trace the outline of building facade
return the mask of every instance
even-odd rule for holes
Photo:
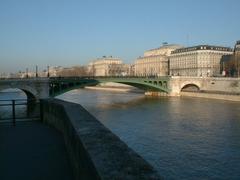
[[[90,76],[122,76],[126,74],[128,70],[128,66],[125,64],[123,64],[122,60],[118,58],[115,58],[111,56],[108,57],[104,56],[101,58],[99,58],[89,63],[88,67],[88,71]]]
[[[225,73],[223,74],[228,77],[239,77],[240,75],[240,41],[237,41],[234,47],[234,51],[232,55],[227,56],[224,58],[223,59],[221,63],[221,71]]]
[[[200,45],[192,47],[178,49],[172,52],[170,56],[170,75],[175,76],[197,76],[201,77],[201,76],[205,77],[210,76],[219,76],[221,75],[220,68],[220,63],[223,57],[223,56],[232,55],[233,53],[232,49],[227,47],[214,46],[204,45]]]
[[[135,76],[135,65],[133,64],[129,64],[129,68],[128,66],[129,70],[128,68],[128,74],[126,75],[131,76]]]
[[[145,52],[143,57],[139,57],[135,62],[134,66],[135,72],[135,76],[165,76],[169,74],[169,56],[171,53],[173,51],[179,48],[182,48],[182,46],[178,45],[164,45],[158,48],[149,50]]]
[[[240,39],[238,42],[237,40],[234,50],[234,58],[236,65],[236,71],[237,69],[236,76],[239,77],[240,77]]]

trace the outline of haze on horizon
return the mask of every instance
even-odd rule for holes
[[[121,58],[126,63],[133,63],[136,58],[142,55],[145,50],[158,47],[164,42],[189,46],[200,44],[206,44],[228,46],[232,47],[236,41],[240,39],[239,28],[240,30],[240,13],[239,9],[240,5],[240,0],[203,0],[199,1],[185,0],[171,0],[167,1],[151,0],[140,1],[134,0],[90,0],[86,1],[68,0],[43,0],[39,1],[35,0],[0,0],[0,73],[23,71],[27,68],[32,71],[37,64],[41,70],[46,68],[46,66],[63,66],[84,65],[93,59],[106,55],[110,55]]]

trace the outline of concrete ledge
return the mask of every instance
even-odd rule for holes
[[[46,100],[41,100],[41,109],[43,122],[55,127],[63,133],[73,168],[76,179],[143,179],[162,179],[149,163],[148,163],[131,149],[115,135],[103,125],[93,116],[81,106],[77,104],[55,99],[48,99]]]

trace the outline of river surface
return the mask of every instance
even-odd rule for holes
[[[12,101],[10,100],[16,100],[16,104],[20,104],[27,103],[22,99],[26,99],[27,98],[24,92],[16,89],[11,89],[4,91],[0,91],[0,122],[3,121],[5,121],[7,119],[11,119],[12,117],[12,105],[11,107]],[[27,109],[26,105],[16,105],[15,108],[16,114],[16,118],[19,118],[27,116]]]
[[[218,100],[194,98],[149,98],[141,94],[103,91],[89,90],[80,89],[69,92],[58,97],[58,98],[81,104],[107,127],[118,136],[152,165],[166,179],[240,179],[240,102],[235,102]],[[13,98],[19,96],[23,99],[23,94],[19,93],[0,94],[0,99]]]
[[[177,97],[173,98],[150,98],[140,94],[90,90],[75,90],[60,96],[57,98],[81,104],[107,127],[156,168],[161,175],[166,179],[240,179],[240,103],[236,102],[195,98],[181,98]]]
[[[30,106],[27,106],[27,98],[26,94],[22,91],[18,89],[8,89],[4,91],[0,91],[0,122],[11,122],[13,117],[12,100],[15,100],[15,117],[17,120],[18,121],[24,121],[28,120],[39,119],[40,117],[40,107],[38,102],[29,101]]]

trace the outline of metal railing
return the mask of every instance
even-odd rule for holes
[[[15,127],[17,121],[25,121],[40,120],[40,102],[35,100],[36,99],[12,99],[10,100],[0,100],[0,123],[5,122],[12,122]]]

